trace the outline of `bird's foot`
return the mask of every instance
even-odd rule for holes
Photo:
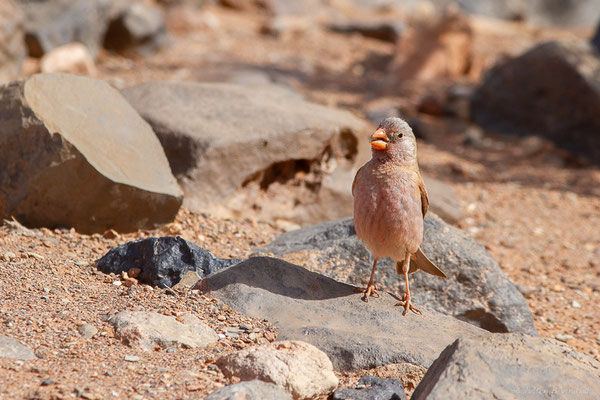
[[[371,296],[380,297],[379,292],[378,292],[373,284],[369,284],[366,289],[358,288],[355,290],[364,294],[362,298],[363,301],[368,302],[369,297]]]
[[[403,296],[403,300],[397,303],[396,306],[402,306],[404,307],[403,316],[407,315],[408,311],[409,310],[415,313],[416,314],[422,315],[422,312],[411,304],[411,296],[405,293]]]

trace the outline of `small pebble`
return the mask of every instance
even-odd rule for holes
[[[91,339],[93,337],[98,333],[98,329],[93,326],[89,324],[82,324],[84,325],[80,325],[77,329],[78,331],[81,335],[82,336],[87,339]]]
[[[566,342],[565,343],[570,340],[574,339],[575,338],[571,335],[567,334],[557,334],[554,338],[562,342]]]
[[[75,261],[75,264],[80,267],[85,267],[89,265],[89,262],[80,259],[80,260]]]
[[[218,333],[218,337],[221,339],[225,339],[226,337],[224,334],[220,333]]]
[[[15,253],[8,251],[3,254],[3,257],[4,261],[8,262],[17,257]]]
[[[42,261],[46,259],[43,256],[33,252],[26,252],[26,255],[29,257],[34,258],[39,261]]]
[[[53,384],[55,382],[50,378],[49,378],[45,379],[45,380],[41,382],[41,386],[48,386]]]
[[[120,281],[113,281],[112,284],[116,286],[121,286],[122,284],[122,282]]]
[[[140,361],[140,358],[138,356],[130,355],[125,355],[124,360],[130,362],[136,362]]]
[[[235,332],[226,332],[226,337],[235,338],[239,338],[239,334]]]
[[[573,300],[571,304],[572,306],[572,307],[576,308],[580,308],[582,307],[580,303],[575,300]]]

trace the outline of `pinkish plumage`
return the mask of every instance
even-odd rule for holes
[[[382,122],[371,137],[372,159],[358,170],[353,184],[354,206],[354,223],[357,235],[373,255],[374,262],[370,280],[364,298],[367,302],[369,296],[377,293],[374,288],[373,277],[378,258],[390,257],[397,262],[397,273],[404,273],[406,282],[406,293],[404,297],[405,315],[408,309],[419,312],[410,302],[410,292],[408,286],[408,274],[420,269],[437,276],[446,277],[444,273],[438,268],[421,252],[420,248],[423,238],[423,220],[428,208],[428,199],[424,184],[418,169],[416,140],[410,126],[404,121],[398,118],[388,118]],[[411,259],[414,255],[415,261],[411,264]]]

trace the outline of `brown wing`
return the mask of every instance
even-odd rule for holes
[[[360,172],[364,166],[363,164],[363,166],[359,168],[354,178],[352,186],[352,194],[354,197],[354,191],[356,184],[357,178]]]
[[[423,217],[424,219],[428,210],[429,204],[428,196],[424,182],[420,174],[419,175],[419,187],[421,198],[421,205]]]

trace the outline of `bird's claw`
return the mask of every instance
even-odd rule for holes
[[[403,300],[397,303],[396,306],[402,306],[404,307],[403,316],[407,315],[409,309],[416,314],[422,315],[422,312],[418,309],[412,305],[410,298],[411,297],[404,293]]]
[[[369,297],[371,296],[380,297],[379,293],[376,289],[374,285],[368,285],[366,289],[358,288],[355,289],[359,292],[364,293],[363,297],[362,298],[363,301],[368,302]]]

